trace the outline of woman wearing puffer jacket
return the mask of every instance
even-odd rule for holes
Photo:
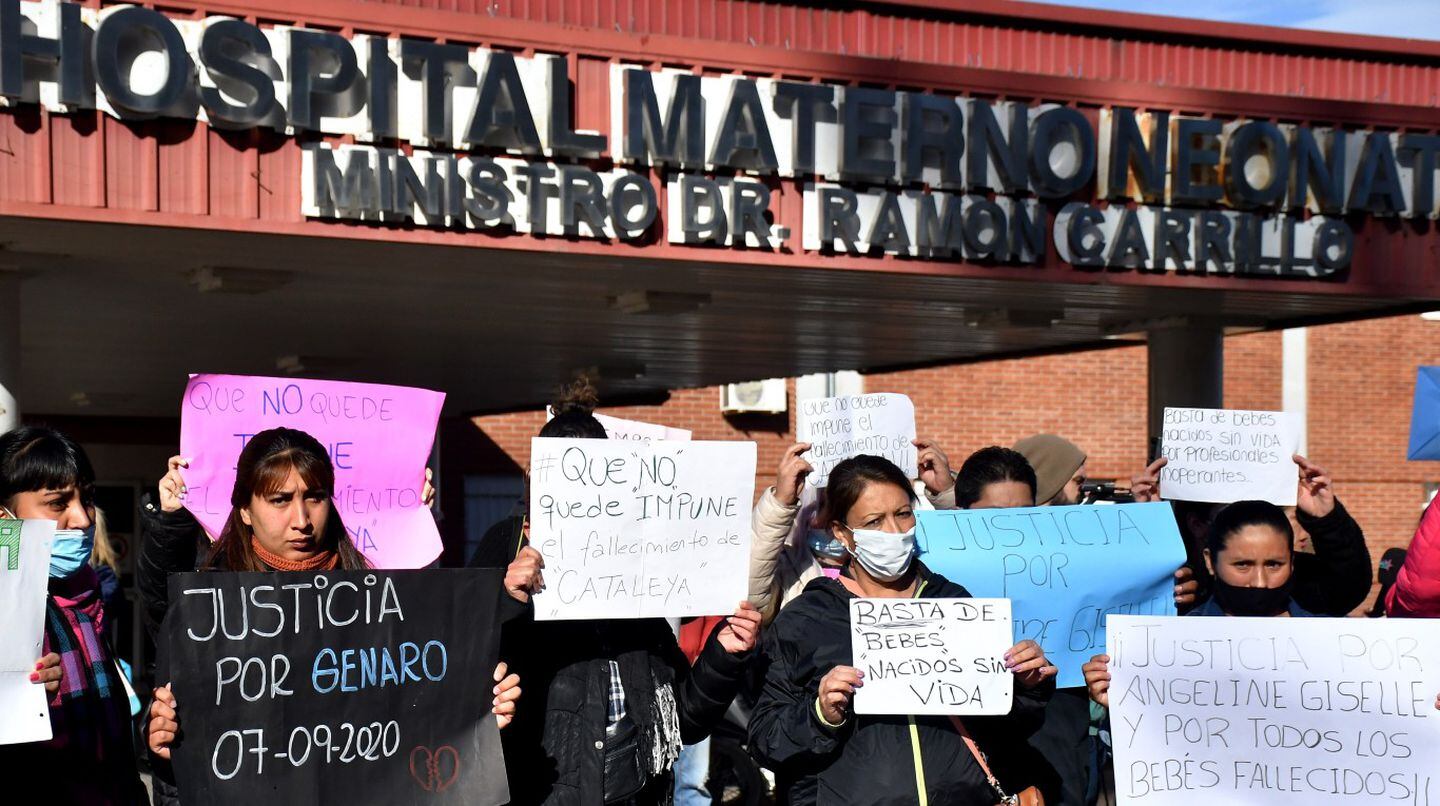
[[[1440,496],[1436,496],[1428,505],[1410,545],[1404,562],[1386,599],[1387,614],[1394,617],[1440,618]]]
[[[858,596],[877,598],[959,598],[970,594],[961,586],[932,573],[913,557],[916,495],[902,471],[880,457],[862,456],[843,461],[829,476],[827,499],[832,534],[845,545],[853,560],[839,579],[815,578],[780,613],[764,637],[765,684],[750,723],[750,748],[755,757],[777,773],[779,802],[788,804],[837,803],[990,806],[1034,783],[1026,777],[1035,768],[1025,738],[1039,723],[1044,705],[1054,691],[1055,670],[1034,641],[1023,641],[1004,655],[1017,684],[1011,713],[1004,716],[968,717],[959,720],[984,755],[993,781],[952,720],[946,717],[854,715],[850,707],[855,691],[864,685],[863,672],[853,666],[849,618],[849,601]]]

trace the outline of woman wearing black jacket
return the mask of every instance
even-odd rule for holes
[[[914,494],[904,474],[887,460],[862,455],[841,463],[831,473],[826,493],[834,536],[845,544],[854,560],[840,579],[818,578],[780,612],[765,638],[766,680],[750,726],[750,749],[760,761],[776,771],[782,804],[828,803],[987,806],[1032,784],[1033,757],[1024,740],[1038,726],[1053,690],[1055,671],[1034,641],[1023,641],[1005,654],[1018,686],[1010,715],[966,718],[962,720],[998,780],[993,784],[951,720],[947,717],[855,715],[849,709],[855,690],[863,686],[863,671],[853,668],[848,602],[857,596],[889,598],[968,598],[965,588],[931,572],[913,558]]]
[[[307,432],[278,427],[255,434],[240,454],[231,500],[232,510],[218,538],[208,549],[199,570],[240,572],[358,570],[370,568],[367,558],[354,546],[332,501],[335,470],[323,446]],[[158,531],[154,513],[149,514],[141,557],[149,564],[142,568],[151,576],[142,591],[147,618],[157,628],[169,602],[165,574],[194,568],[200,540],[181,519]],[[179,804],[179,797],[169,765],[171,746],[180,732],[181,710],[168,684],[155,689],[144,733],[155,764],[154,804]],[[501,664],[496,668],[493,710],[503,728],[514,713],[520,680]]]
[[[486,534],[471,565],[508,563],[505,584],[518,615],[503,626],[500,657],[526,680],[526,702],[502,737],[513,804],[668,804],[673,793],[672,767],[682,745],[700,741],[712,731],[739,690],[759,632],[760,613],[747,603],[712,632],[693,667],[687,662],[668,623],[661,619],[535,621],[529,595],[543,587],[543,560],[529,542],[525,519],[510,519]],[[596,401],[588,382],[575,383],[552,408],[556,416],[540,430],[540,437],[607,438],[603,427],[591,413]]]

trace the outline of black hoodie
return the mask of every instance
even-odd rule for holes
[[[782,610],[764,636],[765,685],[749,726],[751,753],[777,773],[780,803],[928,804],[932,806],[993,806],[998,799],[949,717],[851,715],[840,728],[830,728],[819,720],[815,706],[820,679],[836,666],[853,664],[849,626],[849,600],[855,597],[837,580],[818,578]],[[987,756],[992,769],[1010,794],[1036,782],[1031,779],[1037,765],[1024,739],[1038,727],[1054,687],[1053,679],[1031,691],[1017,685],[1012,712],[1008,716],[964,717],[964,725]],[[918,598],[969,598],[967,589],[931,572],[917,561],[920,586]],[[926,798],[919,797],[919,783],[923,777]]]

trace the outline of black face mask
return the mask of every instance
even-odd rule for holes
[[[1227,613],[1234,616],[1248,616],[1265,617],[1274,616],[1288,611],[1292,587],[1293,574],[1278,588],[1258,588],[1234,586],[1225,582],[1217,575],[1214,579],[1214,597],[1217,604]]]

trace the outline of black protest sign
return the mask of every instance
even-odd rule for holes
[[[163,627],[163,680],[171,681],[181,727],[171,754],[183,802],[189,804],[302,802],[324,804],[504,804],[509,798],[497,725],[491,710],[498,647],[497,610],[502,594],[502,570],[458,570],[176,574],[169,577],[170,605]]]

